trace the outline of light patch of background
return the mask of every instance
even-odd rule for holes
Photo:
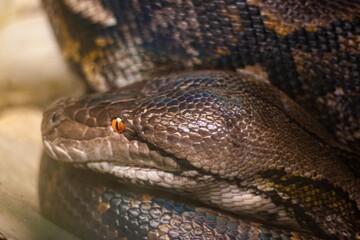
[[[39,166],[42,149],[40,126],[43,108],[51,101],[60,96],[72,94],[73,89],[80,89],[80,82],[70,73],[60,53],[49,26],[47,18],[42,8],[39,0],[0,0],[0,240],[7,239],[76,239],[42,217],[39,211],[38,192],[38,176]]]

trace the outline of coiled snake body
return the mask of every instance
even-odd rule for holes
[[[360,238],[359,123],[359,70],[360,2],[356,1],[208,1],[147,1],[43,0],[64,54],[70,64],[86,81],[91,91],[108,91],[55,102],[45,111],[42,129],[45,149],[51,157],[66,162],[65,166],[48,159],[44,160],[40,185],[43,213],[71,229],[84,238],[134,239],[251,238],[320,238],[351,239]],[[172,192],[193,200],[173,200],[165,193],[154,194],[153,190],[128,188],[128,183]],[[314,114],[331,134],[299,106],[270,84],[270,82],[284,91]],[[114,184],[111,180],[93,180],[99,175],[110,176],[127,185]],[[85,172],[66,165],[95,170],[98,174]]]

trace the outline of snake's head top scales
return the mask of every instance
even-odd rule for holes
[[[283,211],[267,197],[262,195],[257,191],[270,191],[267,186],[274,184],[268,179],[275,175],[289,175],[310,181],[325,181],[333,187],[341,187],[359,204],[358,182],[355,183],[346,165],[341,163],[330,149],[329,137],[322,127],[297,105],[280,92],[267,83],[254,80],[250,76],[216,71],[200,71],[179,74],[175,74],[137,83],[121,90],[86,96],[76,99],[63,99],[53,104],[45,111],[42,126],[43,139],[46,150],[53,158],[114,175],[122,181],[133,182],[175,190],[196,195],[196,199],[237,212],[272,212],[275,208],[279,213]],[[289,216],[279,214],[280,221],[288,221]],[[220,194],[222,190],[233,193],[229,195]],[[237,198],[248,195],[250,200]]]
[[[42,126],[43,137],[47,152],[53,157],[64,161],[87,164],[93,162],[111,162],[115,164],[142,167],[152,167],[172,172],[195,170],[220,176],[225,175],[229,178],[238,177],[244,174],[244,169],[258,171],[269,166],[286,168],[292,171],[304,171],[304,174],[315,177],[319,177],[313,167],[313,152],[319,152],[318,146],[322,140],[327,138],[326,134],[318,124],[314,121],[299,107],[277,90],[266,83],[229,73],[210,71],[200,71],[162,77],[155,80],[137,83],[124,89],[72,99],[63,99],[53,104],[45,111]],[[299,170],[299,164],[292,164],[300,156],[304,163]],[[325,152],[319,153],[320,157],[328,157]],[[307,141],[296,141],[296,139],[306,137]],[[278,161],[282,158],[287,158],[287,161]],[[115,127],[122,127],[116,131]],[[255,173],[247,171],[251,175]],[[253,167],[256,162],[257,168]]]

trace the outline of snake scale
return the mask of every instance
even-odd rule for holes
[[[360,239],[360,120],[360,1],[342,0],[213,0],[209,1],[187,0],[42,0],[63,53],[72,69],[86,82],[90,93],[81,97],[66,98],[56,101],[45,110],[42,128],[45,151],[41,168],[40,195],[42,210],[45,216],[85,239]]]

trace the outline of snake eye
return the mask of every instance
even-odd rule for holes
[[[125,129],[124,123],[122,119],[118,117],[119,118],[116,118],[112,119],[111,126],[112,124],[112,128],[115,132],[120,133],[124,132],[124,127]]]

